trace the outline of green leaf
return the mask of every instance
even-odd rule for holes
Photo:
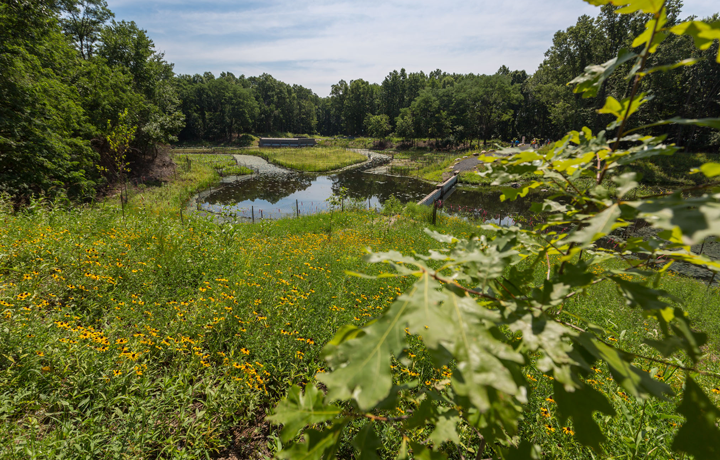
[[[647,128],[671,124],[690,125],[703,127],[707,127],[720,130],[720,118],[689,119],[685,119],[680,117],[675,117],[670,119],[664,120],[646,125],[627,131],[626,134]]]
[[[720,430],[717,426],[717,420],[720,416],[720,412],[689,375],[686,381],[683,399],[676,411],[685,416],[686,421],[678,431],[672,443],[673,450],[685,452],[692,455],[697,459],[713,459],[720,458]]]
[[[573,348],[567,337],[577,334],[573,331],[553,321],[549,321],[545,315],[534,317],[529,313],[509,325],[510,330],[515,334],[520,333],[524,345],[532,352],[542,350],[545,356],[538,361],[538,368],[543,372],[553,371],[556,379],[566,384],[574,384],[569,374],[569,366],[576,364],[576,360],[570,357]]]
[[[709,24],[701,21],[686,21],[675,26],[670,29],[670,32],[679,35],[687,35],[693,37],[695,45],[699,50],[706,50],[711,46],[714,40],[720,40],[720,20]],[[720,63],[720,49],[717,56],[717,62]]]
[[[539,446],[531,443],[524,439],[516,449],[511,448],[503,451],[503,460],[538,460],[542,459],[542,452]]]
[[[720,163],[709,162],[702,165],[698,170],[703,173],[706,177],[711,178],[720,175]]]
[[[626,280],[619,276],[614,276],[610,279],[615,282],[626,300],[626,305],[632,308],[639,307],[645,310],[663,310],[669,306],[668,302],[661,300],[662,297],[669,298],[673,297],[665,291],[653,289],[645,286],[637,282]]]
[[[457,242],[457,239],[450,235],[442,234],[436,231],[425,228],[424,232],[437,241],[443,243],[451,244]]]
[[[609,114],[616,116],[617,120],[621,121],[627,117],[628,118],[638,110],[644,103],[648,102],[645,94],[641,93],[632,99],[632,105],[630,98],[626,98],[621,101],[617,101],[613,96],[608,97],[604,107],[598,110],[598,113]]]
[[[659,31],[666,25],[667,19],[666,11],[664,9],[658,20],[654,17],[647,22],[645,30],[642,34],[635,38],[631,46],[634,48],[643,45],[648,44],[648,51],[651,53],[655,53],[659,44],[667,37],[667,34]],[[648,43],[652,38],[652,43]]]
[[[468,297],[461,298],[451,293],[442,307],[456,326],[454,331],[442,341],[442,345],[456,358],[456,368],[452,376],[453,387],[457,394],[467,397],[482,412],[489,411],[493,403],[488,393],[488,388],[493,388],[498,391],[520,399],[524,399],[524,394],[510,368],[512,363],[523,364],[525,359],[509,345],[501,341],[493,334],[499,332],[492,322],[499,320],[497,314],[479,306],[474,300]]]
[[[645,219],[657,228],[672,231],[679,231],[682,235],[682,242],[687,245],[701,244],[707,237],[720,236],[720,194],[691,197],[683,197],[679,192],[672,195],[640,201],[626,202],[624,204],[635,208],[639,213],[638,217]]]
[[[553,382],[554,398],[557,404],[560,423],[564,424],[568,418],[572,418],[576,433],[576,438],[580,443],[592,447],[598,451],[602,451],[600,444],[606,440],[599,427],[593,418],[593,412],[600,412],[612,416],[616,415],[613,407],[603,394],[588,385],[583,384],[572,392],[567,391],[561,383]]]
[[[410,306],[408,300],[394,302],[390,309],[373,322],[362,329],[364,335],[343,342],[338,346],[326,346],[324,352],[326,359],[332,368],[332,372],[320,374],[316,378],[328,387],[328,398],[333,401],[354,398],[362,410],[368,410],[387,397],[392,387],[392,377],[390,365],[390,354],[400,354],[405,344],[405,336],[403,316]]]
[[[679,308],[675,308],[675,320],[671,325],[674,333],[681,338],[681,344],[685,350],[695,363],[697,363],[703,353],[700,348],[707,342],[707,333],[693,331],[690,326],[690,322],[685,313]]]
[[[324,404],[325,395],[313,385],[308,383],[303,394],[300,387],[294,385],[290,388],[286,397],[278,402],[274,414],[266,418],[274,423],[284,425],[281,435],[281,440],[284,444],[294,438],[304,426],[330,421],[341,413],[341,409],[337,406]]]
[[[433,418],[436,412],[431,399],[424,399],[409,419],[405,420],[403,424],[405,428],[411,430],[425,426],[428,421]]]
[[[573,231],[566,239],[562,240],[563,244],[577,243],[579,247],[585,248],[598,239],[609,234],[613,229],[617,228],[616,223],[621,214],[621,210],[617,204],[616,203],[594,216],[585,222],[585,226],[578,230]]]
[[[434,429],[428,438],[435,446],[439,448],[443,442],[451,442],[456,444],[460,444],[460,438],[456,430],[457,424],[462,422],[462,419],[458,416],[458,412],[454,410],[450,410],[440,415],[435,423],[435,427]]]
[[[500,196],[500,200],[503,202],[507,200],[513,201],[520,197],[524,197],[528,194],[531,189],[535,189],[543,184],[539,182],[533,182],[531,184],[517,188],[507,187],[503,187],[502,190],[503,194]]]
[[[381,458],[377,454],[377,450],[382,448],[382,442],[375,432],[374,427],[372,423],[367,423],[352,440],[352,445],[359,451],[359,455],[355,457],[359,460],[373,460]]]
[[[664,357],[669,357],[683,346],[681,340],[676,337],[670,337],[663,340],[658,340],[646,339],[642,342],[644,343],[660,352]]]
[[[637,181],[637,174],[633,172],[628,172],[630,173],[625,173],[612,179],[617,185],[617,193],[618,199],[622,199],[629,192],[634,189],[638,187],[639,183]]]
[[[311,429],[307,430],[304,436],[305,442],[293,444],[289,449],[284,449],[276,454],[278,458],[297,460],[327,460],[335,458],[342,431],[350,420],[344,419],[337,422],[327,429],[322,431]]]
[[[703,60],[699,58],[689,58],[677,62],[672,64],[661,65],[653,67],[641,72],[638,72],[638,75],[643,76],[657,72],[665,72],[673,70],[680,67],[687,66],[691,66]]]
[[[621,14],[626,14],[633,13],[637,11],[641,11],[645,13],[656,13],[660,11],[665,2],[662,0],[585,0],[586,2],[596,6],[606,5],[610,3],[616,6],[621,6],[625,7],[615,12]]]
[[[614,379],[618,385],[622,387],[632,395],[639,398],[644,398],[649,394],[661,399],[666,399],[664,395],[673,395],[672,389],[667,384],[653,380],[648,373],[633,366],[629,363],[630,357],[623,353],[599,341],[587,333],[583,333],[574,338],[575,342],[589,353],[597,358],[605,361],[609,366]]]
[[[355,338],[359,335],[362,335],[363,333],[362,329],[356,326],[350,324],[348,325],[344,325],[338,330],[333,338],[327,344],[337,346],[346,341]]]
[[[573,79],[568,85],[576,85],[572,92],[579,93],[583,93],[583,98],[588,98],[597,96],[598,91],[606,79],[613,73],[616,68],[624,63],[637,57],[638,55],[626,49],[621,49],[617,57],[610,60],[600,65],[591,65],[586,67],[584,74]]]
[[[434,451],[427,447],[417,443],[409,442],[413,452],[413,457],[418,460],[439,460],[446,459],[447,455],[441,452]]]

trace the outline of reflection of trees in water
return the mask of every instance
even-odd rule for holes
[[[375,196],[383,204],[392,194],[402,202],[417,201],[421,199],[433,190],[432,186],[421,181],[405,178],[401,178],[370,174],[359,172],[348,172],[333,177],[332,189],[334,194],[339,194],[341,187],[347,188],[349,198],[359,199],[363,200]]]
[[[246,201],[264,200],[272,204],[276,203],[282,199],[296,192],[305,190],[311,186],[314,177],[302,174],[284,174],[282,175],[264,175],[255,177],[230,185],[221,188],[217,191],[206,197],[204,201],[210,204],[222,204],[226,205]]]
[[[434,189],[432,185],[416,179],[369,174],[356,171],[350,171],[330,177],[332,193],[339,194],[341,187],[346,187],[348,198],[363,201],[375,196],[383,204],[392,194],[404,203],[419,201]],[[282,175],[265,175],[253,177],[238,183],[224,186],[209,194],[203,201],[212,205],[233,205],[240,202],[262,200],[275,204],[287,196],[310,188],[317,176],[304,174],[286,174]],[[478,210],[485,211],[489,216],[528,215],[531,202],[542,202],[550,193],[537,192],[519,200],[500,202],[500,191],[486,191],[481,188],[476,190],[456,190],[445,202],[445,212],[473,213]]]

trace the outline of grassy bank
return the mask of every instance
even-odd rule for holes
[[[294,170],[309,172],[324,172],[343,168],[348,166],[366,161],[367,157],[358,153],[342,148],[332,147],[313,147],[311,148],[282,148],[260,149],[250,150],[244,153],[260,156],[272,163]]]
[[[346,276],[346,270],[377,274],[384,268],[362,262],[365,248],[422,253],[441,245],[424,234],[427,216],[412,208],[407,216],[383,216],[362,211],[328,214],[254,224],[220,224],[190,216],[179,220],[180,205],[195,191],[218,179],[214,168],[192,158],[187,172],[179,165],[176,180],[162,187],[136,190],[123,216],[115,203],[72,209],[54,208],[38,203],[19,215],[0,208],[0,458],[196,458],[271,455],[277,445],[276,430],[263,422],[263,416],[291,384],[311,381],[314,374],[325,370],[319,351],[342,324],[366,324],[413,281],[395,277],[372,280]],[[630,458],[635,449],[669,459],[670,436],[683,422],[663,416],[678,399],[642,403],[621,392],[605,367],[596,369],[595,386],[610,398],[619,415],[600,420],[610,439],[606,447],[614,458]],[[600,284],[565,305],[566,321],[578,314],[611,331],[612,338],[624,347],[645,352],[642,339],[655,334],[656,325],[628,307],[612,286]],[[525,411],[522,436],[542,444],[549,458],[589,458],[589,453],[574,442],[571,425],[561,425],[548,398],[552,382],[531,365],[527,377],[536,383]],[[720,295],[691,279],[667,274],[660,286],[684,301],[683,307],[709,336],[705,369],[720,370]],[[429,386],[446,378],[452,369],[433,369],[419,341],[414,341],[410,361],[395,364],[397,381],[416,379]],[[437,229],[463,238],[478,232],[472,224],[445,217]],[[652,371],[679,390],[681,379],[664,368]],[[463,428],[459,433],[467,449],[476,444],[475,434]],[[400,440],[390,436],[382,450],[389,457]],[[469,457],[471,451],[452,449],[451,458]],[[340,456],[351,457],[349,443],[344,441]],[[543,283],[544,268],[535,272],[536,285]],[[718,383],[707,378],[703,383],[710,392]],[[647,435],[635,443],[639,425]]]
[[[226,155],[238,154],[259,156],[274,164],[298,171],[311,172],[324,172],[343,168],[368,160],[365,156],[341,147],[314,147],[312,148],[292,148],[240,149],[208,148],[179,148],[173,150],[176,155],[199,154]]]

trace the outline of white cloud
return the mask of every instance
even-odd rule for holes
[[[223,0],[202,3],[164,0],[148,3],[135,0],[110,0],[109,4],[120,19],[132,19],[148,31],[158,50],[165,51],[167,60],[175,63],[177,73],[193,73],[230,71],[236,74],[255,75],[266,72],[285,82],[310,87],[321,96],[328,95],[331,85],[342,79],[348,80],[360,78],[379,83],[389,71],[403,67],[410,71],[431,71],[438,68],[451,73],[494,73],[501,65],[533,72],[542,60],[555,32],[573,25],[581,14],[596,15],[597,9],[579,0],[520,0],[513,2],[404,0],[382,1],[292,1],[234,2]],[[683,13],[704,16],[717,7],[706,0],[687,0]]]

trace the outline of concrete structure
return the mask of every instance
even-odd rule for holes
[[[459,171],[454,171],[454,175],[442,184],[438,185],[434,191],[426,196],[425,198],[418,202],[419,205],[432,206],[439,199],[443,199],[449,196],[454,190],[455,185],[457,184]]]
[[[260,138],[259,143],[259,147],[311,147],[316,145],[316,140],[312,138]]]

